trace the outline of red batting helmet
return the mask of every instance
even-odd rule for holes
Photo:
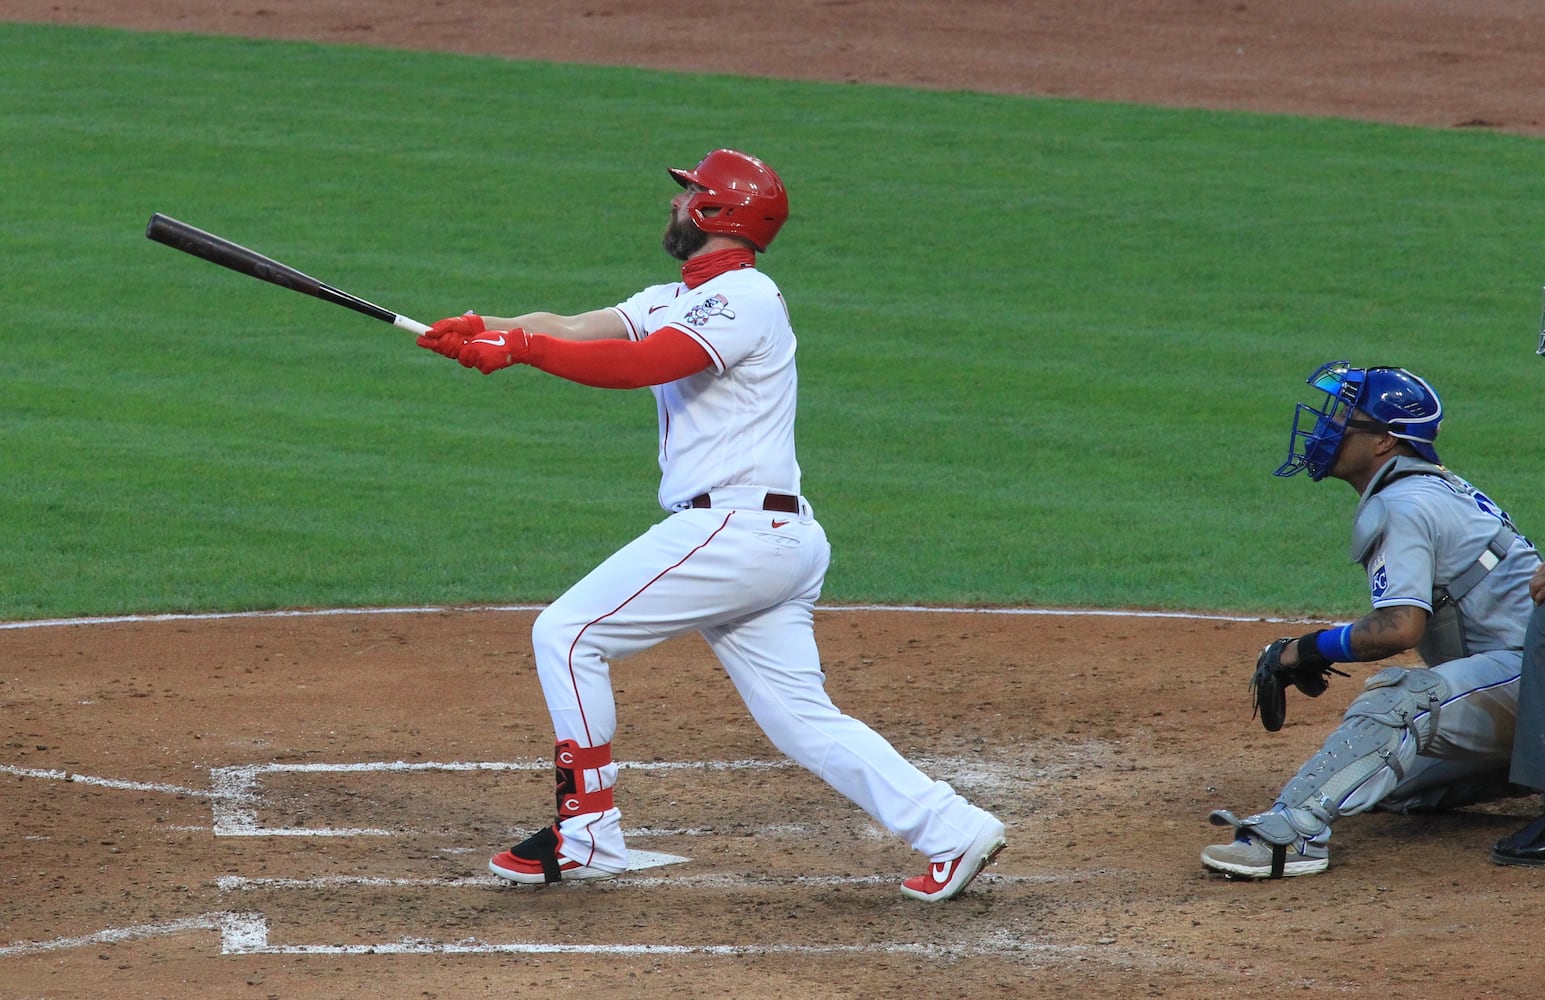
[[[788,216],[788,199],[783,183],[772,169],[755,157],[730,149],[719,149],[710,153],[693,169],[667,168],[670,176],[685,188],[695,184],[704,190],[691,194],[685,206],[694,223],[705,232],[737,236],[747,239],[760,251],[765,251]],[[720,209],[716,215],[706,215],[705,209]]]

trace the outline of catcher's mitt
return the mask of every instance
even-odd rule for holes
[[[1252,718],[1259,716],[1265,729],[1272,732],[1280,730],[1285,722],[1286,710],[1285,690],[1290,684],[1309,697],[1318,697],[1327,690],[1330,673],[1345,677],[1350,675],[1335,668],[1318,651],[1308,635],[1298,645],[1299,662],[1291,666],[1282,665],[1281,655],[1285,646],[1294,640],[1290,638],[1279,638],[1263,648],[1250,683],[1253,696]]]

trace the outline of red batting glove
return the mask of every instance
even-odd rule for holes
[[[508,331],[489,331],[474,339],[469,339],[462,346],[456,359],[464,366],[477,369],[486,375],[529,359],[529,335],[522,329],[516,328]]]
[[[457,359],[464,342],[485,332],[484,320],[470,311],[462,315],[440,320],[432,325],[426,333],[419,335],[416,342],[420,346],[452,359]]]

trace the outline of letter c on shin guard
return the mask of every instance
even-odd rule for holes
[[[603,812],[614,807],[613,791],[610,787],[587,792],[583,775],[585,770],[602,768],[612,762],[610,743],[594,747],[582,747],[572,740],[557,742],[555,747],[556,803],[559,820],[591,812]]]

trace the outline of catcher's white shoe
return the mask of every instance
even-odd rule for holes
[[[988,864],[992,863],[1006,845],[1005,825],[993,818],[977,836],[965,852],[951,859],[931,863],[927,874],[906,879],[901,887],[901,892],[909,897],[927,902],[936,902],[952,898],[964,890]]]
[[[1273,845],[1257,837],[1241,831],[1231,843],[1207,846],[1201,853],[1201,861],[1205,867],[1233,878],[1250,879],[1267,879],[1273,877]],[[1280,877],[1286,877],[1321,873],[1328,869],[1328,846],[1300,840],[1296,844],[1286,847]]]

